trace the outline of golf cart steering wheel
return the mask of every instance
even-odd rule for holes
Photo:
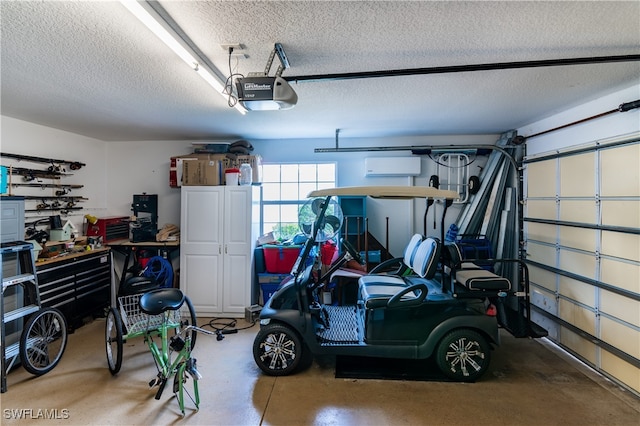
[[[359,264],[363,264],[364,263],[362,258],[359,253],[348,240],[344,239],[342,241],[343,246],[351,256],[354,260],[356,260]]]

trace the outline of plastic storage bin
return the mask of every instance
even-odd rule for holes
[[[277,290],[279,286],[279,284],[261,284],[262,293],[263,305],[267,303],[267,302],[271,297]]]
[[[263,248],[266,270],[268,272],[274,274],[289,274],[298,256],[302,246],[298,245],[291,245],[287,246],[279,245],[264,245]]]
[[[8,191],[8,175],[7,168],[4,166],[0,166],[0,194],[6,194]]]

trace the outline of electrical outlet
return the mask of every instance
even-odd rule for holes
[[[221,48],[226,51],[228,52],[230,48],[234,48],[233,49],[234,52],[245,49],[244,48],[244,45],[240,43],[228,43],[224,44],[220,44]]]

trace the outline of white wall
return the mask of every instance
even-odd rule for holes
[[[166,224],[180,225],[180,189],[169,187],[169,163],[172,156],[188,154],[192,152],[191,142],[185,141],[132,141],[128,142],[107,142],[105,165],[108,171],[107,186],[107,192],[109,201],[108,210],[108,215],[132,215],[131,207],[133,195],[145,193],[158,195],[158,224],[159,228]]]
[[[76,171],[67,171],[73,175],[61,179],[60,183],[85,185],[80,189],[75,189],[68,195],[77,195],[90,198],[86,201],[77,204],[84,209],[75,212],[71,212],[68,217],[78,229],[82,231],[83,216],[88,213],[102,215],[107,209],[107,179],[108,175],[105,162],[106,147],[105,142],[95,139],[7,117],[1,116],[0,147],[1,151],[7,153],[28,155],[83,162],[87,165]],[[55,189],[11,187],[13,195],[55,195]],[[38,169],[47,169],[48,165],[2,158],[2,165]],[[48,217],[51,212],[29,213],[26,221]],[[34,208],[41,201],[25,201],[25,208]],[[12,182],[17,183],[25,181],[19,176],[12,176]],[[42,183],[52,183],[52,179],[42,179]]]

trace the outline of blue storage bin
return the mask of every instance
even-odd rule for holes
[[[5,195],[8,191],[8,177],[7,168],[4,166],[0,166],[0,193]]]
[[[277,290],[279,286],[279,284],[260,284],[261,288],[263,297],[263,303],[266,304],[267,302],[271,297]]]
[[[371,250],[369,251],[368,252],[368,259],[369,263],[381,263],[381,251],[379,250]],[[363,260],[367,259],[366,258],[366,253],[367,252],[363,251],[359,253]]]

